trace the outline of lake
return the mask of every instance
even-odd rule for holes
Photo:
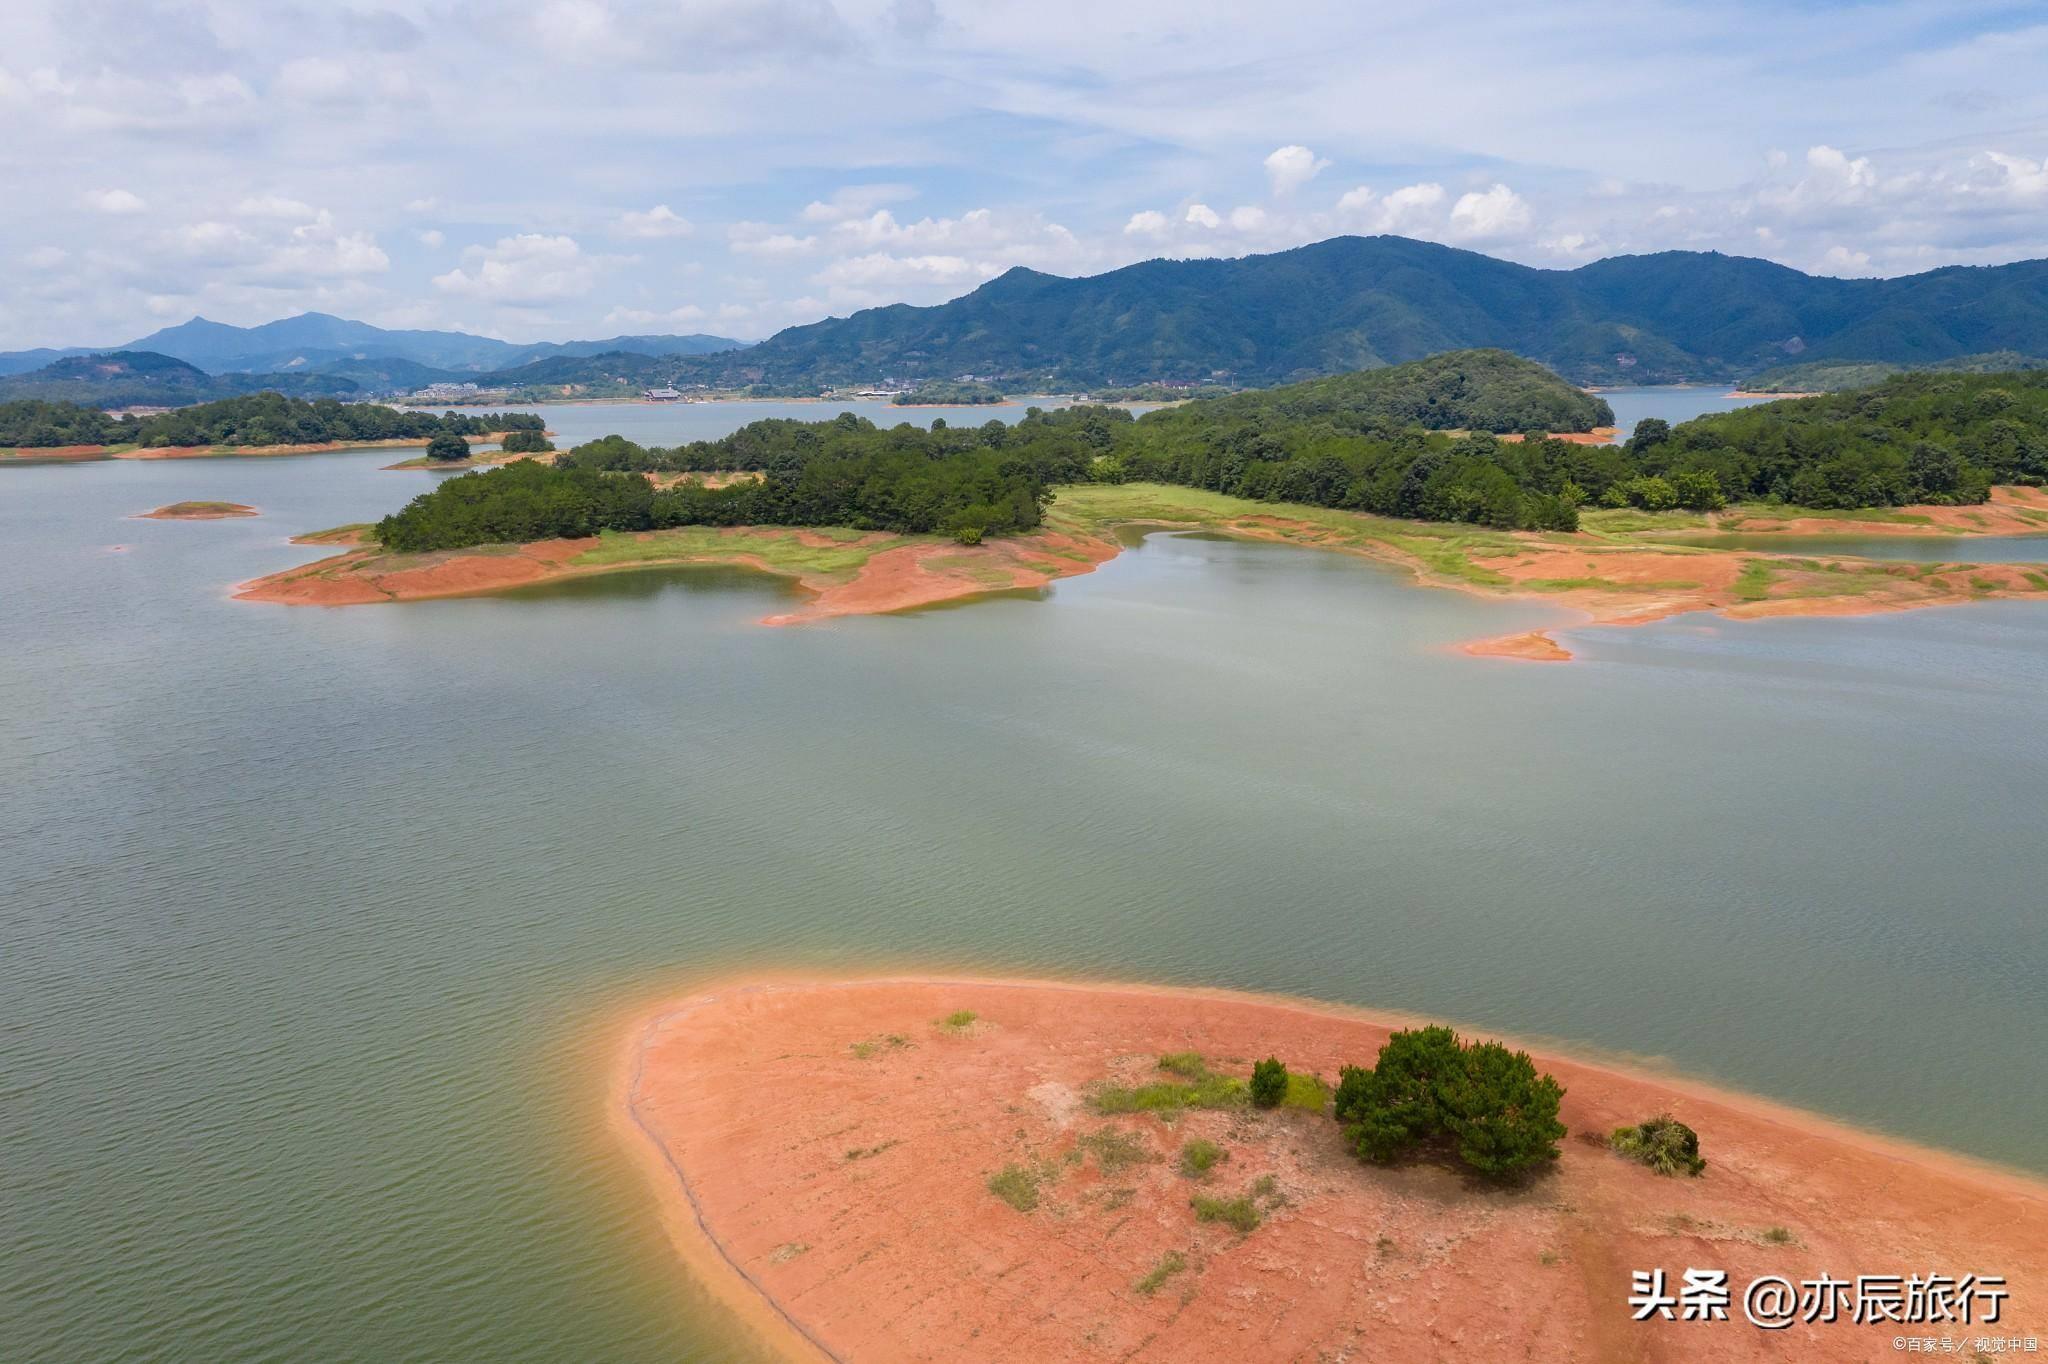
[[[1587,1049],[1660,1057],[1696,1075],[1972,1154],[2048,1171],[2048,922],[2039,909],[2048,874],[2048,610],[2010,602],[1863,619],[1730,622],[1693,616],[1633,630],[1576,630],[1558,610],[1421,589],[1374,563],[1280,546],[1156,534],[1089,577],[956,608],[775,631],[753,623],[789,600],[774,580],[732,571],[668,571],[579,581],[502,597],[324,611],[232,603],[229,584],[324,554],[287,535],[389,512],[432,479],[376,452],[271,459],[101,463],[0,470],[0,532],[11,553],[0,640],[0,1355],[12,1360],[720,1361],[738,1358],[678,1266],[606,1115],[613,1063],[635,1008],[745,966],[850,971],[908,964],[1269,989],[1414,1012]],[[1559,626],[1582,662],[1546,667],[1458,655],[1461,640]],[[261,519],[179,524],[125,518],[184,498],[251,502]],[[700,408],[585,409],[591,434],[650,410],[674,440]]]

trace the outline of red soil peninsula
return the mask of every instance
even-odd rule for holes
[[[1158,1080],[1161,1054],[1194,1052],[1232,1076],[1269,1053],[1334,1083],[1340,1064],[1369,1063],[1396,1020],[1245,995],[1024,982],[883,980],[726,985],[665,1009],[635,1028],[620,1069],[615,1111],[685,1260],[754,1332],[792,1360],[951,1361],[1612,1360],[1869,1360],[1893,1357],[1895,1336],[1978,1338],[2048,1336],[2048,1185],[1837,1126],[1809,1115],[1674,1080],[1539,1054],[1537,1064],[1565,1084],[1563,1153],[1554,1170],[1516,1189],[1488,1188],[1438,1166],[1366,1167],[1345,1151],[1332,1118],[1303,1108],[1187,1110],[1173,1123],[1144,1112],[1101,1117],[1090,1106],[1093,1085]],[[1803,1323],[1766,1331],[1744,1319],[1743,1292],[1756,1277],[2002,1274],[2009,1292],[1995,1325]],[[1631,1321],[1631,1272],[1664,1269],[1674,1290],[1688,1268],[1725,1270],[1734,1292],[1729,1320]],[[1701,1178],[1664,1177],[1585,1139],[1666,1111],[1697,1129],[1709,1166]],[[1246,1195],[1258,1212],[1250,1231],[1198,1220],[1190,1198]],[[1197,1137],[1227,1153],[1201,1180],[1184,1175],[1176,1153]]]

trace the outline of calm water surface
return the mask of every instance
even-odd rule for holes
[[[1422,590],[1367,562],[1279,547],[1164,536],[1039,598],[778,631],[751,623],[787,601],[771,579],[721,572],[631,574],[497,598],[322,611],[230,603],[227,585],[322,553],[282,543],[290,532],[380,515],[429,483],[377,454],[0,469],[8,580],[0,604],[0,1306],[0,1359],[711,1361],[734,1357],[670,1255],[604,1114],[619,1032],[632,1007],[739,963],[851,968],[907,961],[1296,991],[1669,1059],[1691,1072],[1985,1157],[2048,1170],[2048,941],[2039,888],[2048,883],[2048,611],[2016,602],[1859,620],[1672,623],[1569,636],[1584,662],[1551,668],[1461,657],[1446,645],[1559,621],[1550,610]],[[258,504],[262,519],[178,524],[124,519],[159,503],[200,497]]]

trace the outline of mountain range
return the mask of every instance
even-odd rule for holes
[[[195,318],[120,348],[171,357],[216,375],[320,377],[329,393],[389,393],[447,379],[507,388],[576,384],[598,392],[671,384],[803,394],[884,379],[991,378],[1015,393],[1175,381],[1258,387],[1404,362],[1452,350],[1495,347],[1538,361],[1578,384],[1717,382],[1815,362],[1915,368],[2006,351],[2024,358],[2048,356],[2048,261],[1940,269],[1890,280],[1812,276],[1765,260],[1681,251],[1607,258],[1570,270],[1543,270],[1433,243],[1383,236],[1335,238],[1289,251],[1231,259],[1153,260],[1091,277],[1066,278],[1017,267],[961,297],[935,306],[890,305],[784,330],[753,346],[712,336],[635,336],[526,346],[453,331],[392,331],[314,312],[247,329]],[[23,373],[86,350],[0,354],[0,396],[43,396],[64,373]]]
[[[679,378],[744,379],[776,387],[971,374],[1061,386],[1217,379],[1257,386],[1411,360],[1455,348],[1500,347],[1539,361],[1580,383],[1723,381],[1790,362],[1875,359],[1909,366],[2001,349],[2048,356],[2048,260],[1993,267],[1951,267],[1891,280],[1816,277],[1763,260],[1688,251],[1614,257],[1569,270],[1538,269],[1434,243],[1381,236],[1336,238],[1289,251],[1234,259],[1153,260],[1093,277],[1068,279],[1017,267],[949,304],[882,307],[783,331],[741,352],[661,362]]]
[[[147,353],[170,357],[211,373],[351,373],[367,362],[409,362],[415,369],[398,369],[410,383],[471,379],[476,373],[509,369],[555,356],[587,357],[611,352],[650,355],[700,355],[740,347],[742,342],[710,335],[623,335],[600,340],[521,344],[455,331],[392,330],[320,313],[307,313],[252,327],[240,327],[196,317],[116,347],[39,349],[0,354],[0,375],[27,373],[66,358],[112,352]]]

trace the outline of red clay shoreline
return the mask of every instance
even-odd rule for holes
[[[1867,615],[2001,598],[2041,598],[2040,566],[2019,563],[1953,564],[1945,569],[1817,551],[1740,550],[1688,544],[1683,536],[1722,533],[1905,537],[2043,534],[2048,498],[2038,489],[2000,488],[1981,506],[1911,508],[1916,520],[1845,521],[1818,517],[1765,519],[1736,508],[1705,527],[1670,532],[1667,540],[1629,540],[1597,535],[1508,534],[1503,548],[1474,548],[1469,554],[1485,579],[1447,574],[1393,544],[1260,508],[1217,522],[1130,518],[1083,530],[1059,520],[1031,534],[963,546],[933,539],[904,543],[878,532],[849,542],[816,539],[816,532],[770,527],[731,528],[732,552],[702,545],[620,563],[578,563],[599,541],[558,541],[397,557],[368,547],[237,584],[234,599],[296,605],[349,605],[482,594],[567,577],[698,563],[736,564],[789,578],[808,597],[802,608],[762,618],[763,625],[788,625],[844,616],[896,612],[1014,589],[1035,589],[1097,568],[1124,548],[1109,528],[1195,530],[1354,554],[1408,569],[1422,585],[1449,588],[1482,598],[1542,601],[1599,626],[1640,625],[1699,610],[1735,619],[1790,615]],[[778,566],[745,551],[739,539],[793,536],[806,545],[874,546],[877,551],[851,571],[827,572]],[[1559,663],[1574,656],[1546,629],[1457,646],[1467,655]],[[1744,572],[1759,563],[1767,569],[1764,596],[1756,596]]]
[[[1085,1164],[1055,1178],[1078,1188],[1052,1217],[1012,1214],[979,1181],[1033,1125],[1022,1087],[1045,1109],[1040,1135],[1055,1145],[1066,1122],[1042,1092],[1074,1077],[1077,1053],[1182,1049],[1204,1039],[1242,1054],[1345,1055],[1412,1017],[1301,1000],[1212,989],[923,975],[800,981],[755,977],[721,981],[639,1018],[628,1035],[613,1095],[684,1260],[753,1333],[787,1359],[980,1360],[998,1339],[1019,1359],[1301,1359],[1372,1322],[1369,1357],[1404,1359],[1489,1345],[1613,1359],[1772,1359],[1795,1338],[1802,1358],[1868,1358],[1878,1339],[1858,1331],[1760,1332],[1738,1321],[1701,1336],[1684,1329],[1630,1331],[1613,1275],[1632,1253],[1649,1264],[1742,1262],[1764,1267],[1860,1253],[1868,1263],[1833,1263],[1835,1272],[1932,1272],[2006,1272],[2012,1295],[2001,1335],[2041,1333],[2048,1268],[2048,1186],[2033,1176],[1864,1131],[1766,1100],[1606,1060],[1585,1061],[1531,1048],[1567,1085],[1566,1121],[1578,1132],[1651,1115],[1635,1109],[1657,1104],[1699,1127],[1711,1167],[1702,1180],[1665,1179],[1569,1137],[1557,1176],[1526,1195],[1475,1194],[1435,1175],[1379,1172],[1327,1154],[1335,1125],[1307,1115],[1228,1135],[1237,1181],[1274,1160],[1292,1199],[1248,1237],[1225,1243],[1173,1209],[1192,1186],[1152,1169],[1165,1200],[1119,1221],[1188,1248],[1201,1289],[1169,1314],[1127,1290],[1127,1270],[1153,1252],[1088,1230],[1099,1214]],[[1505,1335],[1439,1312],[1416,1279],[1447,1289],[1500,1270]],[[1347,1251],[1375,1228],[1401,1236],[1399,1266],[1364,1262],[1359,1284],[1342,1287]],[[1270,1316],[1292,1335],[1269,1355],[1211,1343]],[[962,1003],[978,1007],[992,1032],[950,1036],[927,1021]],[[1057,1320],[1002,1306],[1010,1273],[1028,1268],[1033,1294]],[[806,1097],[803,1114],[757,1115],[750,1108],[795,1084]],[[892,1023],[911,1037],[871,1058],[847,1046]],[[1766,1216],[1794,1227],[1789,1243],[1753,1235]],[[885,1177],[881,1155],[901,1145],[911,1166]],[[1547,1245],[1590,1286],[1582,1300],[1550,1251]],[[1140,1118],[1110,1120],[1141,1136],[1163,1130]],[[837,1158],[838,1148],[888,1134],[891,1141]],[[1689,1209],[1656,1223],[1659,1203]],[[1954,1264],[1918,1262],[1939,1247]]]

